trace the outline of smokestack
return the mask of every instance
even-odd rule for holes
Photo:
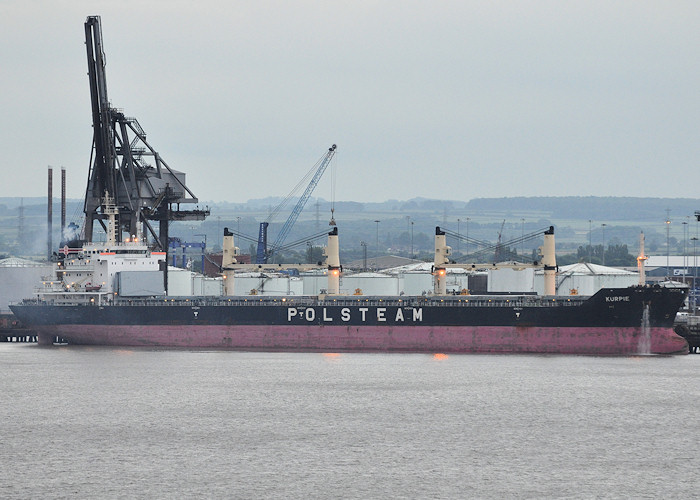
[[[52,253],[52,190],[53,174],[53,170],[49,165],[48,170],[48,196],[47,219],[47,255],[49,260],[51,259]]]
[[[62,167],[61,170],[61,238],[63,238],[65,234],[66,212],[66,175],[65,168]]]

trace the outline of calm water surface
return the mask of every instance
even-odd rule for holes
[[[700,356],[601,358],[596,357],[464,355],[455,356],[358,354],[324,355],[69,347],[0,344],[0,375],[2,382],[0,453],[3,469],[0,490],[1,498],[184,498],[189,497],[244,498],[687,498],[699,496],[700,442],[697,433],[700,404]]]

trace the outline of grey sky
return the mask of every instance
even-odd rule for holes
[[[310,2],[145,0],[120,2],[0,0],[0,100],[3,181],[0,196],[44,196],[47,165],[67,167],[70,197],[82,197],[86,181],[92,135],[83,25],[87,15],[101,15],[106,52],[108,92],[113,105],[138,118],[152,144],[172,167],[187,173],[188,183],[200,200],[243,202],[251,198],[285,195],[333,142],[338,144],[336,199],[370,201],[427,197],[467,200],[476,197],[561,195],[697,197],[700,118],[700,3],[693,1],[386,1]],[[330,199],[329,176],[314,194]]]

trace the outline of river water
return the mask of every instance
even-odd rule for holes
[[[1,498],[486,498],[690,498],[699,496],[700,442],[696,432],[700,402],[700,356],[593,357],[518,355],[283,354],[180,350],[70,347],[0,344],[0,375],[2,382],[0,449],[3,471],[0,487]]]

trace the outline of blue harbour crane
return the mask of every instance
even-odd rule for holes
[[[337,146],[334,143],[300,182],[271,213],[265,222],[260,223],[256,259],[256,264],[266,264],[270,256],[281,249],[288,235],[304,208],[309,198],[335,154]],[[273,245],[268,250],[267,239],[267,230],[271,219],[282,210],[312,173],[313,175],[305,190],[298,200],[291,213],[281,229]]]

